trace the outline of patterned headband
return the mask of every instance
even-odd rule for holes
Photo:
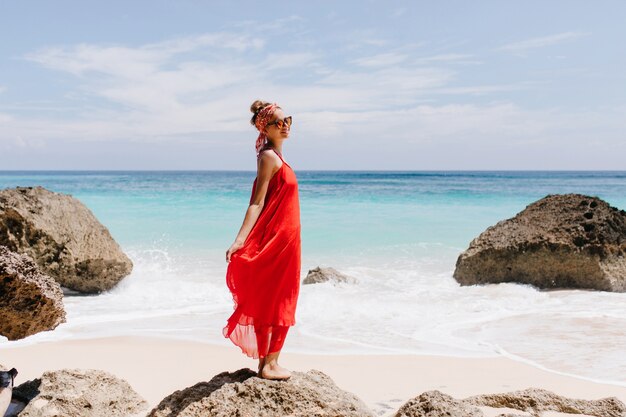
[[[268,123],[272,117],[275,111],[279,107],[275,102],[263,108],[257,115],[255,121],[255,125],[260,133],[256,141],[255,145],[257,156],[261,150],[267,143],[267,137],[264,131]]]

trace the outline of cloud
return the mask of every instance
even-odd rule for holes
[[[337,37],[335,46],[347,51],[362,50],[370,51],[374,48],[381,48],[390,45],[391,40],[375,31],[374,29],[360,29],[354,30]]]
[[[232,23],[229,26],[233,28],[237,28],[254,33],[262,33],[266,32],[279,33],[289,32],[294,25],[298,25],[302,26],[306,21],[303,17],[296,15],[292,15],[275,19],[271,21],[265,21],[261,22],[257,20],[244,20]]]
[[[201,34],[193,37],[182,37],[133,48],[126,46],[115,45],[107,46],[83,44],[72,47],[48,47],[26,55],[25,58],[51,69],[68,72],[75,75],[84,75],[90,72],[129,78],[140,78],[151,73],[160,66],[166,64],[178,55],[207,48],[213,51],[215,55],[224,50],[233,50],[240,53],[252,49],[261,49],[264,43],[262,39],[226,33]]]
[[[320,43],[305,49],[290,48],[290,43],[281,43],[281,50],[270,46],[285,37],[244,33],[216,32],[176,38],[140,45],[83,44],[42,48],[27,55],[28,60],[71,77],[75,84],[57,102],[38,104],[37,116],[0,115],[0,140],[20,138],[26,143],[36,144],[40,141],[105,141],[112,140],[148,142],[220,141],[225,137],[247,137],[255,133],[248,123],[250,102],[258,98],[280,102],[295,118],[294,133],[310,138],[344,143],[365,142],[374,145],[381,140],[401,140],[408,144],[438,141],[449,145],[471,139],[483,144],[508,141],[512,144],[552,140],[582,141],[584,135],[604,133],[612,144],[612,133],[626,128],[615,120],[626,120],[626,111],[584,112],[577,114],[563,110],[533,111],[516,105],[508,93],[534,87],[532,83],[464,83],[458,64],[481,64],[475,54],[455,52],[427,55],[420,44],[404,44],[387,51],[379,47],[385,43],[369,42],[377,33],[366,31],[357,48],[351,50],[326,48]],[[485,102],[484,97],[490,95],[504,99]],[[54,107],[70,109],[63,112],[53,111]]]
[[[433,92],[440,94],[463,95],[483,95],[495,93],[518,91],[529,89],[532,83],[519,83],[517,84],[484,85],[467,86],[461,87],[448,87],[435,89]]]
[[[511,132],[522,135],[538,129],[537,125],[527,124],[522,110],[509,103],[482,106],[453,104],[445,105],[419,105],[414,107],[394,110],[348,111],[343,112],[329,111],[310,112],[302,114],[303,122],[312,126],[319,126],[328,137],[334,134],[358,134],[379,139],[392,137],[398,139],[420,142],[446,138],[458,138],[478,134],[503,134]]]
[[[17,135],[12,137],[0,137],[0,144],[4,149],[9,151],[12,150],[24,151],[35,150],[39,150],[44,149],[46,145],[44,140],[39,139],[29,140],[24,139],[21,135]]]
[[[0,94],[4,92],[6,89],[7,88],[1,85],[0,86]]]
[[[114,105],[114,111],[107,105],[78,114],[74,120],[55,123],[64,128],[66,136],[81,135],[87,138],[101,138],[103,134],[119,137],[141,138],[156,134],[155,126],[165,135],[186,134],[190,132],[208,132],[234,129],[234,121],[240,117],[240,111],[235,108],[242,103],[231,98],[233,89],[240,91],[254,83],[262,83],[272,67],[287,62],[277,57],[264,66],[243,58],[262,49],[265,40],[244,35],[217,33],[173,39],[136,47],[83,44],[71,47],[46,48],[27,55],[28,59],[49,68],[77,76],[78,88],[71,93],[79,99],[94,103],[101,98]],[[312,58],[304,55],[291,56],[301,63]]]
[[[427,63],[432,65],[434,63],[447,63],[470,64],[480,64],[483,62],[476,59],[474,55],[468,54],[448,53],[450,54],[440,54],[426,57],[418,58],[416,61],[419,63]]]
[[[366,89],[375,89],[386,95],[393,96],[402,93],[401,89],[408,90],[415,90],[426,89],[443,85],[452,79],[454,73],[448,69],[430,68],[411,68],[393,67],[391,68],[384,68],[376,71],[358,72],[339,70],[320,80],[320,84],[324,85],[347,86],[358,87]]]
[[[249,132],[251,127],[241,121],[247,119],[249,103],[256,98],[267,98],[287,104],[294,111],[329,110],[340,112],[356,109],[362,111],[411,106],[427,100],[424,96],[433,89],[447,86],[455,77],[455,71],[433,65],[426,65],[407,59],[411,48],[337,62],[324,51],[275,52],[269,46],[274,43],[271,33],[265,37],[219,32],[177,38],[136,46],[87,44],[47,47],[26,55],[26,59],[46,67],[75,77],[77,87],[65,94],[65,107],[80,108],[86,101],[90,107],[71,113],[65,120],[57,113],[53,117],[13,121],[13,135],[24,131],[24,137],[99,140],[130,138],[134,140],[151,140],[161,138],[210,136],[218,132]],[[467,57],[459,55],[440,57],[442,62]]]
[[[496,49],[511,52],[523,52],[532,49],[541,48],[561,43],[590,35],[590,33],[574,32],[566,32],[542,37],[538,37],[503,45]]]
[[[263,65],[267,70],[273,70],[289,68],[302,68],[308,65],[314,64],[319,57],[315,54],[308,52],[304,52],[302,53],[271,53],[267,55]]]
[[[626,128],[626,108],[603,109],[595,112],[569,112],[558,109],[528,110],[510,102],[480,105],[472,104],[419,105],[409,108],[394,110],[350,111],[343,112],[329,111],[305,112],[299,115],[308,133],[319,135],[319,147],[326,141],[329,145],[338,144],[337,138],[351,138],[362,147],[381,146],[392,143],[400,152],[414,145],[431,145],[446,149],[475,147],[477,154],[491,146],[509,150],[534,148],[538,153],[546,149],[565,152],[574,149],[585,149],[592,143],[607,151],[624,148],[622,133]]]
[[[389,53],[384,53],[376,55],[357,59],[352,61],[355,64],[362,67],[380,67],[387,66],[396,65],[401,63],[407,59],[407,54]]]
[[[7,123],[13,120],[14,118],[14,117],[8,114],[6,114],[0,113],[0,125]]]

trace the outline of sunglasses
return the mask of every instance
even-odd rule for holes
[[[276,120],[267,124],[266,126],[275,125],[276,125],[278,129],[282,129],[285,124],[289,127],[292,125],[292,116],[288,116],[281,120]]]

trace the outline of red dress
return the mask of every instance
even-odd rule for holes
[[[295,314],[300,285],[301,254],[300,215],[297,179],[293,169],[277,154],[283,163],[270,180],[261,213],[241,248],[232,254],[226,273],[226,281],[234,300],[234,311],[223,330],[223,335],[228,338],[247,355],[254,358],[267,356],[267,344],[271,338],[270,350],[275,341],[281,348],[288,326],[295,325]],[[251,204],[255,192],[257,178],[252,187]],[[282,332],[282,340],[276,341],[276,336]],[[266,332],[264,337],[260,335],[261,329]]]

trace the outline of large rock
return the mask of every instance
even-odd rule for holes
[[[311,370],[306,373],[294,372],[288,381],[274,381],[257,378],[255,373],[249,369],[241,369],[232,373],[225,372],[217,375],[208,382],[201,382],[191,387],[175,392],[163,400],[149,413],[147,417],[228,417],[232,416],[269,417],[281,416],[298,417],[325,416],[360,417],[374,417],[373,413],[355,396],[338,388],[328,376],[316,370]]]
[[[63,294],[58,283],[48,276],[41,273],[36,265],[28,256],[15,253],[10,251],[4,246],[0,246],[0,334],[11,340],[20,339],[39,332],[53,329],[61,323],[65,322],[65,313],[63,305]]]
[[[485,406],[497,408],[506,408],[515,409],[528,412],[535,416],[547,411],[551,411],[576,415],[581,414],[602,417],[622,417],[626,416],[626,405],[615,397],[609,397],[597,400],[589,400],[573,399],[561,396],[543,389],[529,388],[524,390],[500,394],[489,394],[470,397],[465,399],[464,402],[478,406]]]
[[[108,231],[80,201],[68,195],[51,192],[41,187],[19,187],[0,191],[0,245],[4,245],[13,251],[28,254],[47,273],[63,286],[73,290],[88,293],[97,293],[111,288],[132,271],[132,263],[113,239]]]
[[[335,269],[331,267],[316,267],[315,269],[309,270],[306,277],[303,281],[303,285],[310,284],[320,283],[329,281],[333,283],[345,283],[354,284],[358,281],[354,278],[341,273]]]
[[[433,390],[424,393],[406,402],[397,412],[393,417],[483,417],[483,413],[476,407],[470,404],[465,403],[439,391]]]
[[[528,206],[513,218],[499,222],[486,230],[470,243],[469,247],[457,260],[454,278],[462,285],[508,282],[526,283],[541,288],[575,288],[622,292],[626,292],[626,212],[611,206],[599,198],[576,194],[550,195]]]
[[[144,416],[148,408],[147,402],[137,394],[125,380],[120,379],[109,373],[99,370],[68,369],[53,371],[45,371],[41,378],[26,382],[14,388],[13,394],[28,400],[24,409],[19,413],[19,417],[69,416],[76,417],[134,417]]]
[[[462,399],[456,399],[448,395],[435,390],[423,393],[405,403],[393,417],[481,417],[485,416],[516,417],[540,416],[549,411],[561,413],[565,416],[585,415],[601,417],[626,417],[626,405],[614,397],[605,398],[598,400],[583,400],[564,397],[543,389],[529,388],[525,390],[506,393],[478,395]]]

